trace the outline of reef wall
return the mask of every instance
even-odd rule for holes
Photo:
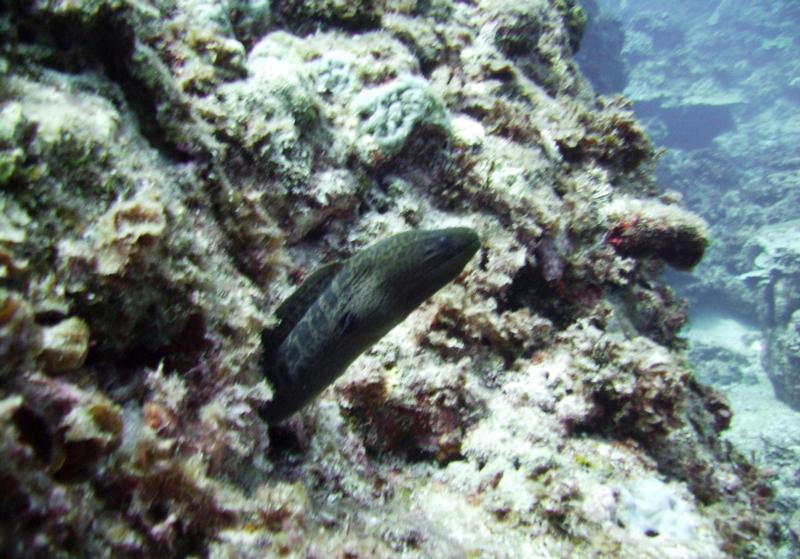
[[[665,277],[692,304],[689,360],[701,379],[729,395],[736,415],[725,437],[773,474],[777,507],[789,534],[787,556],[800,554],[800,477],[798,473],[800,426],[800,291],[800,212],[800,163],[796,147],[800,139],[798,116],[798,39],[795,30],[800,19],[800,5],[791,1],[749,4],[726,0],[700,3],[684,0],[674,2],[597,0],[601,21],[614,21],[625,30],[622,48],[616,30],[595,39],[615,47],[583,52],[578,62],[591,59],[601,74],[609,52],[618,52],[631,77],[623,91],[634,100],[635,110],[657,144],[667,147],[656,172],[661,186],[681,192],[688,207],[707,218],[713,242],[700,265],[690,274],[669,273]],[[612,60],[609,69],[613,73],[620,63]]]
[[[686,365],[678,332],[685,320],[686,304],[658,279],[665,265],[690,270],[708,245],[706,224],[653,182],[654,149],[623,98],[597,97],[572,63],[586,22],[584,12],[571,1],[354,1],[33,0],[0,7],[0,470],[0,553],[13,557],[665,557],[772,557],[777,533],[771,515],[770,489],[755,467],[719,440],[731,417],[724,399],[696,381]],[[481,234],[482,250],[467,270],[357,361],[333,388],[284,425],[267,427],[255,411],[273,396],[260,368],[261,331],[274,323],[273,310],[315,267],[401,230],[466,224]]]
[[[795,54],[800,43],[795,32],[800,15],[797,2],[782,1],[744,6],[729,0],[716,0],[702,6],[690,1],[673,2],[667,11],[662,2],[645,0],[637,3],[601,2],[607,18],[619,17],[625,24],[625,45],[622,53],[631,75],[624,92],[636,102],[636,113],[645,121],[656,143],[669,148],[658,170],[659,183],[682,193],[688,206],[708,219],[715,242],[700,268],[689,278],[676,279],[690,299],[738,309],[741,315],[759,323],[767,339],[763,358],[778,398],[800,411],[800,346],[795,342],[800,326],[800,242],[796,233],[800,192],[797,170],[800,165],[796,149],[800,136],[796,109],[800,94],[800,65]],[[617,34],[612,33],[608,40],[616,45]]]

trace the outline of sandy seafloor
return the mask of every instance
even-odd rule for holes
[[[718,347],[745,357],[749,364],[740,374],[746,381],[719,387],[729,399],[734,413],[730,428],[723,435],[744,452],[754,452],[757,460],[765,465],[764,456],[769,450],[771,441],[780,440],[783,445],[790,440],[800,446],[800,415],[785,404],[775,398],[773,389],[761,363],[761,356],[764,344],[761,333],[756,326],[736,317],[727,316],[718,310],[704,312],[695,310],[684,332],[691,346],[699,344]],[[704,362],[694,362],[699,377],[703,380]]]

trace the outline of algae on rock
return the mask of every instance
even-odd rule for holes
[[[719,443],[728,418],[725,402],[696,383],[684,366],[677,334],[686,314],[658,277],[665,262],[691,268],[707,244],[703,224],[673,201],[656,199],[652,146],[624,100],[596,98],[572,61],[583,21],[573,2],[528,0],[515,7],[499,1],[229,2],[39,2],[0,9],[8,33],[0,41],[0,54],[7,62],[0,91],[0,270],[0,482],[8,498],[0,507],[0,555],[105,556],[467,557],[655,556],[660,545],[692,557],[720,557],[735,546],[755,557],[769,557],[772,522],[762,477]],[[340,382],[282,425],[267,427],[255,411],[274,396],[260,368],[261,335],[281,301],[314,269],[395,232],[469,225],[486,239],[474,264],[352,365]],[[635,518],[649,512],[636,496],[636,482],[660,476],[699,535],[691,542],[666,529],[650,543]]]

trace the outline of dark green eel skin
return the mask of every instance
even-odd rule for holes
[[[358,252],[348,259],[323,266],[314,272],[276,311],[279,322],[277,329],[265,331],[262,337],[264,355],[263,369],[274,390],[273,400],[260,409],[261,416],[270,424],[278,423],[299,410],[338,378],[357,357],[380,339],[424,301],[457,276],[481,246],[477,233],[468,227],[404,232],[378,242]]]

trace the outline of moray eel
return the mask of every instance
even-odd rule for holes
[[[299,410],[338,378],[357,357],[380,339],[424,301],[457,276],[480,247],[479,236],[470,228],[451,228],[447,229],[403,232],[378,242],[358,252],[348,259],[326,265],[316,270],[277,310],[278,326],[262,333],[263,369],[274,390],[273,399],[259,410],[261,415],[269,424],[278,423]]]

